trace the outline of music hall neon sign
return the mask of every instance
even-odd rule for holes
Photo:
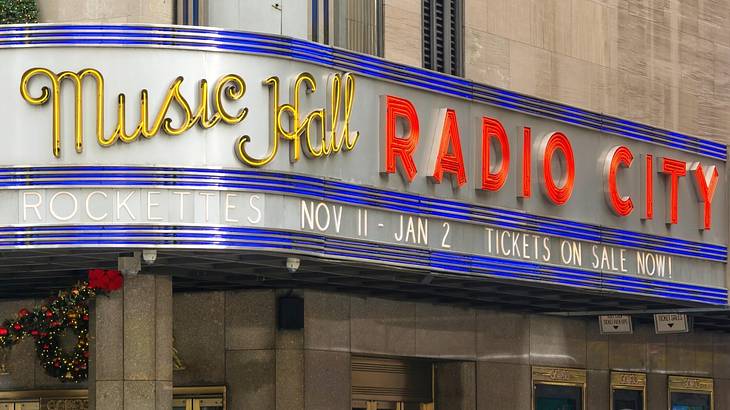
[[[536,157],[533,159],[533,137],[531,127],[522,127],[518,147],[511,147],[506,130],[498,119],[484,116],[481,120],[481,129],[478,137],[477,158],[480,172],[474,188],[495,193],[503,188],[509,176],[511,161],[518,160],[518,197],[531,199],[533,179],[537,179],[543,195],[554,206],[562,206],[569,202],[574,190],[576,173],[575,158],[570,139],[565,133],[556,130],[536,139]],[[715,165],[705,166],[699,162],[687,162],[671,157],[656,157],[650,153],[641,153],[638,157],[628,146],[616,145],[603,155],[602,162],[604,192],[607,205],[619,217],[630,216],[639,206],[642,220],[653,220],[655,206],[653,176],[655,171],[666,177],[666,224],[677,224],[679,220],[678,199],[680,181],[689,176],[694,187],[700,211],[699,230],[709,230],[712,226],[712,203],[720,175]],[[388,174],[399,172],[407,182],[412,182],[419,172],[414,157],[421,133],[418,114],[414,105],[408,99],[387,95],[382,98],[384,152],[381,159],[381,172]],[[441,183],[446,173],[456,188],[463,188],[468,179],[463,156],[461,138],[456,111],[450,108],[442,108],[439,114],[427,173],[434,183]],[[630,172],[641,181],[640,199],[622,192],[618,177],[621,172]],[[538,173],[533,177],[531,170],[532,160],[537,162]],[[561,164],[558,170],[553,169],[555,163]]]

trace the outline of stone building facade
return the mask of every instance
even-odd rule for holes
[[[730,409],[730,333],[698,329],[689,334],[656,335],[651,322],[636,323],[633,335],[601,335],[595,317],[568,318],[521,311],[502,306],[479,306],[427,298],[413,300],[395,291],[385,295],[311,287],[291,290],[305,301],[303,330],[277,329],[277,299],[289,289],[239,289],[175,293],[174,271],[167,274],[143,275],[128,281],[123,292],[98,301],[92,316],[92,381],[71,387],[89,391],[90,406],[100,409],[168,409],[174,387],[225,386],[228,410],[339,410],[352,408],[352,358],[364,356],[429,359],[434,365],[433,404],[439,410],[525,410],[533,408],[533,368],[542,366],[586,370],[585,410],[610,409],[611,371],[646,373],[647,410],[668,409],[668,378],[673,375],[714,379],[714,410]],[[726,143],[730,125],[730,0],[464,0],[463,52],[465,77],[469,80],[677,132]],[[44,23],[176,23],[174,0],[131,1],[39,0],[40,15]],[[382,0],[383,58],[419,68],[423,62],[421,19],[423,0]],[[8,365],[9,375],[0,376],[0,391],[66,389],[70,387],[46,376],[37,363],[31,342],[14,347]],[[0,317],[11,316],[22,307],[38,304],[38,299],[0,301]],[[175,371],[166,347],[174,346],[185,368]],[[258,2],[224,0],[245,9]],[[224,18],[210,12],[209,23],[213,26]],[[285,14],[288,6],[299,0],[276,2]],[[294,35],[282,24],[273,34]],[[302,32],[302,21],[293,32]]]
[[[466,77],[484,83],[664,128],[727,142],[727,72],[730,34],[726,22],[730,15],[730,5],[722,1],[643,0],[518,0],[466,0],[465,5],[465,34]],[[417,65],[421,61],[419,27],[420,1],[386,1],[386,58]]]
[[[479,82],[656,126],[723,142],[730,127],[725,111],[729,108],[727,67],[730,63],[730,32],[727,22],[730,17],[730,5],[720,0],[464,0],[464,31],[465,77]],[[73,3],[51,0],[39,0],[41,19],[48,22],[141,23],[171,24],[175,19],[172,0],[139,3],[131,2],[78,1]],[[384,0],[384,58],[414,66],[421,66],[421,2],[417,0],[396,1]]]

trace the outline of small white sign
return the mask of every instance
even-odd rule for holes
[[[631,316],[627,315],[605,315],[599,316],[600,330],[601,334],[632,334],[633,330]]]
[[[689,333],[689,322],[686,314],[668,313],[664,314],[654,314],[655,329],[657,334],[676,333]]]

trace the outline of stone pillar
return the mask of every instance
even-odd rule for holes
[[[304,410],[304,356],[303,343],[304,335],[302,330],[278,330],[276,317],[277,309],[277,299],[284,291],[264,290],[242,290],[225,292],[225,367],[228,398],[227,410]],[[316,407],[316,410],[328,410],[330,407]]]
[[[90,339],[89,408],[100,410],[169,410],[172,406],[172,284],[170,276],[141,274],[125,277],[124,288],[107,296],[99,296],[91,310]]]
[[[435,396],[437,401],[435,408],[441,410],[476,410],[476,366],[475,362],[443,362],[436,365],[436,371]]]

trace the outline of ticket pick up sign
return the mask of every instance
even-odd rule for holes
[[[631,316],[627,315],[603,315],[599,316],[600,330],[601,334],[632,334],[633,330]]]
[[[657,334],[685,333],[689,333],[689,321],[686,314],[668,313],[664,314],[654,314],[655,328]]]

